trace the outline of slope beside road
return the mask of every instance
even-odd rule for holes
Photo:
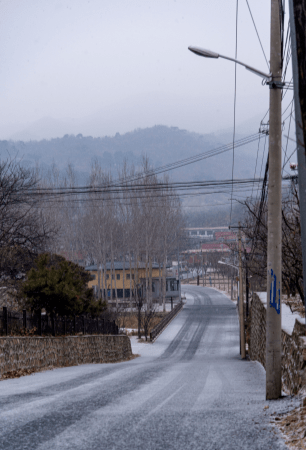
[[[18,379],[5,380],[0,383],[0,449],[11,450],[40,449],[72,449],[76,450],[107,449],[157,450],[162,449],[188,450],[199,449],[215,450],[232,449],[283,449],[287,448],[277,432],[270,423],[270,413],[283,412],[294,407],[295,400],[289,397],[278,401],[265,402],[265,372],[258,362],[240,360],[238,322],[235,307],[227,297],[211,288],[183,286],[188,301],[183,310],[169,325],[154,344],[135,344],[134,351],[142,356],[125,363],[88,365],[58,369]]]

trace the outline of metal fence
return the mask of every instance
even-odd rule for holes
[[[96,334],[118,334],[118,327],[114,320],[109,320],[102,316],[95,317],[95,318],[83,315],[71,317],[56,317],[52,323],[50,316],[39,312],[35,314],[30,313],[25,310],[21,313],[8,311],[7,307],[3,307],[2,312],[0,309],[0,335],[4,336],[11,335],[25,335],[32,334],[41,336],[44,335],[52,335],[56,336],[63,335]]]
[[[163,318],[151,332],[150,335],[150,340],[153,342],[159,335],[173,318],[174,318],[183,307],[183,302],[181,301]]]

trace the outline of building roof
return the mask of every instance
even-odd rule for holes
[[[195,227],[188,227],[184,229],[188,231],[197,230],[207,230],[207,231],[211,230],[215,231],[213,230],[226,230],[230,229],[226,226],[222,226],[218,227],[199,227],[193,228]]]
[[[229,246],[225,243],[221,242],[215,242],[211,243],[206,243],[202,244],[201,249],[204,252],[219,251],[219,252],[223,251],[226,252],[230,251],[230,250]]]
[[[236,240],[237,238],[237,234],[231,231],[222,231],[220,232],[215,232],[215,239],[217,240],[221,240],[221,239],[226,241],[227,240]]]
[[[123,262],[114,262],[113,265],[114,270],[123,270],[123,265],[127,271],[130,269],[130,264],[127,260],[125,263],[125,266]],[[142,262],[138,262],[138,265],[133,262],[131,263],[131,267],[133,270],[136,266],[139,269],[145,269],[146,267],[146,263]],[[96,264],[85,267],[85,270],[90,271],[97,271],[98,269],[97,263]],[[159,268],[159,264],[155,263],[152,263],[152,267],[153,269],[157,269]],[[111,263],[107,261],[106,266],[106,270],[110,270],[111,268]],[[104,265],[100,265],[99,268],[104,270]],[[163,267],[162,263],[160,267]],[[171,265],[167,265],[167,267],[170,266]]]

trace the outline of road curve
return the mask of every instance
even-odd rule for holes
[[[78,450],[109,449],[170,450],[279,449],[287,448],[269,423],[269,414],[282,408],[290,406],[290,399],[279,402],[265,402],[265,372],[259,363],[241,360],[239,354],[238,322],[235,305],[225,296],[210,288],[183,286],[187,296],[187,303],[182,311],[170,324],[154,344],[136,344],[142,356],[126,363],[87,365],[53,370],[18,379],[0,381],[0,449],[7,450],[37,449],[41,450],[68,449]],[[268,404],[270,409],[263,409]]]

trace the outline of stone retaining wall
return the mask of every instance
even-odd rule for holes
[[[33,369],[37,370],[50,368],[92,363],[110,363],[128,360],[133,356],[129,337],[124,335],[108,336],[110,335],[98,335],[94,336],[49,337],[0,337],[0,375],[13,371],[24,369]]]
[[[282,329],[282,387],[285,392],[292,394],[296,394],[301,388],[306,386],[306,347],[305,326],[296,319],[293,331],[291,335]],[[249,333],[248,348],[249,346],[249,355],[252,360],[258,360],[265,368],[266,346],[266,306],[254,292],[250,310]]]

